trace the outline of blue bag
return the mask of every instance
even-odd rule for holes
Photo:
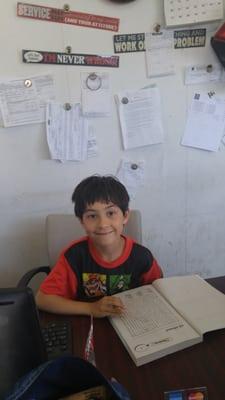
[[[34,369],[19,380],[11,392],[11,393],[6,396],[5,400],[57,400],[63,397],[102,385],[107,388],[107,390],[110,395],[110,399],[115,400],[131,400],[127,392],[122,385],[115,381],[108,381],[100,372],[100,371],[87,361],[77,357],[69,356],[63,356],[47,362]]]

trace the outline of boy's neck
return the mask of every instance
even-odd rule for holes
[[[104,247],[96,245],[94,242],[93,245],[100,257],[104,260],[108,262],[112,262],[119,258],[122,254],[124,249],[125,244],[125,240],[123,236],[120,236],[120,240],[116,243],[112,245],[108,246],[104,246]]]

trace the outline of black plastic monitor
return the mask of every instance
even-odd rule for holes
[[[47,357],[40,326],[38,312],[35,303],[32,291],[29,287],[24,288],[6,288],[0,289],[0,377],[0,399],[4,399],[5,394],[10,390],[20,377],[47,360]]]

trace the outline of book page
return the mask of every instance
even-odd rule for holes
[[[225,295],[216,289],[214,288],[198,275],[190,275],[192,276],[187,276],[164,278],[156,280],[153,284],[154,286],[176,309],[195,329],[203,334],[209,331],[219,329],[225,328]]]
[[[202,341],[201,335],[192,328],[163,298],[152,285],[146,285],[141,287],[123,292],[114,296],[120,297],[125,307],[125,311],[121,316],[111,317],[110,321],[136,364],[140,365],[189,346],[195,343]]]
[[[148,333],[152,333],[158,330],[165,329],[168,331],[170,329],[174,329],[178,327],[182,324],[182,320],[178,314],[171,311],[170,306],[165,303],[157,294],[152,288],[146,288],[146,293],[140,290],[133,293],[128,292],[124,295],[122,300],[124,304],[126,309],[124,313],[121,317],[121,319],[128,330],[131,336],[133,337]]]

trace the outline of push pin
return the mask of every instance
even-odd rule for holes
[[[71,54],[72,48],[71,46],[66,46],[66,52],[67,54]]]
[[[92,81],[97,79],[97,77],[98,77],[96,73],[92,73],[90,74],[89,75],[89,79],[93,80]]]
[[[65,4],[63,7],[63,9],[66,13],[67,12],[71,9],[70,8],[69,4]]]
[[[214,65],[211,64],[207,65],[206,70],[209,74],[210,73],[213,71],[213,66]]]
[[[71,106],[70,103],[65,103],[64,105],[64,109],[67,111],[71,110]]]
[[[28,88],[32,86],[32,81],[30,79],[26,79],[24,82],[24,86]]]
[[[124,104],[128,104],[129,101],[127,97],[123,97],[121,101],[123,105]]]
[[[138,169],[138,165],[136,163],[132,163],[131,165],[131,169],[136,170]]]
[[[161,28],[161,25],[158,23],[155,24],[153,29],[155,33],[159,33]]]
[[[210,98],[211,98],[215,95],[215,91],[212,91],[208,92],[209,99]]]

